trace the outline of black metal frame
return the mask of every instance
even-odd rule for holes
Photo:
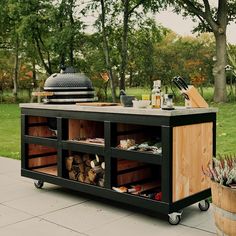
[[[211,194],[210,189],[198,193],[176,202],[172,202],[172,151],[173,127],[184,125],[196,124],[208,122],[213,122],[213,155],[216,155],[216,113],[210,113],[176,116],[153,116],[122,114],[71,111],[40,109],[23,108],[21,118],[21,175],[27,177],[40,180],[94,195],[113,200],[160,213],[166,214],[175,212],[185,207],[210,196]],[[117,158],[124,157],[130,160],[135,160],[161,166],[161,181],[162,201],[157,201],[129,194],[118,193],[110,189],[116,184]],[[161,126],[162,155],[157,155],[120,150],[114,147],[116,134],[116,123],[136,124],[148,126]],[[75,151],[79,149],[80,151],[95,154],[99,154],[104,156],[106,165],[105,174],[105,186],[104,188],[75,181],[66,178],[64,158],[68,150]],[[80,144],[73,142],[67,141],[68,135],[68,119],[78,119],[98,121],[104,122],[104,131],[105,145],[104,147],[85,144]],[[57,160],[58,176],[54,176],[29,170],[27,160],[29,158],[27,150],[30,143],[49,146],[57,148],[58,162]],[[57,139],[46,138],[29,136],[27,132],[28,128],[28,116],[57,117]]]

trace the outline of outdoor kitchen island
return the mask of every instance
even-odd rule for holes
[[[202,169],[216,153],[216,108],[199,108],[193,109],[175,106],[175,110],[168,111],[159,109],[139,109],[116,106],[93,106],[26,103],[21,105],[21,175],[35,180],[34,184],[37,188],[41,188],[44,181],[82,192],[109,199],[134,206],[144,210],[160,213],[167,216],[171,224],[179,224],[181,217],[181,209],[199,201],[199,209],[205,211],[209,208],[209,203],[206,199],[211,195],[209,183],[203,174]]]

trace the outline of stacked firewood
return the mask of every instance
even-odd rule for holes
[[[69,179],[78,181],[89,184],[97,185],[101,187],[104,187],[105,173],[105,165],[104,158],[97,155],[84,154],[80,153],[82,154],[78,154],[72,155],[66,158],[66,168],[68,172],[69,178]]]

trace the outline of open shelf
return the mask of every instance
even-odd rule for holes
[[[35,144],[30,143],[32,144],[28,144],[28,153],[27,157],[28,161],[28,167],[30,170],[53,175],[57,175],[57,159],[58,161],[57,153],[57,149],[54,147],[47,146],[43,145]]]
[[[85,120],[69,119],[68,122],[68,134],[64,137],[68,137],[68,141],[72,141],[76,143],[77,143],[100,146],[105,146],[104,135],[104,123],[95,121]]]
[[[99,155],[70,151],[66,151],[67,155],[64,159],[65,163],[65,178],[83,183],[94,185],[101,187],[104,187],[105,179],[105,160],[103,156]]]
[[[133,151],[133,153],[137,153],[139,152],[143,154],[153,154],[160,156],[161,156],[162,152],[162,142],[161,127],[159,126],[137,125],[133,124],[129,124],[117,123],[118,124],[113,124],[112,135],[112,147],[117,149],[129,151]],[[148,156],[151,157],[150,155]]]
[[[26,134],[30,136],[40,137],[44,138],[48,138],[57,139],[57,122],[56,118],[30,116],[28,118],[28,125],[27,123],[28,129],[26,130]]]
[[[116,176],[112,184],[112,189],[115,191],[134,195],[161,201],[161,170],[160,166],[145,163],[134,160],[121,159],[117,159],[116,166],[116,173],[112,173]]]

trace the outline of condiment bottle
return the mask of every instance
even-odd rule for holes
[[[152,108],[161,108],[161,81],[159,80],[157,80],[153,82],[153,87],[151,99],[153,100],[151,102]]]

